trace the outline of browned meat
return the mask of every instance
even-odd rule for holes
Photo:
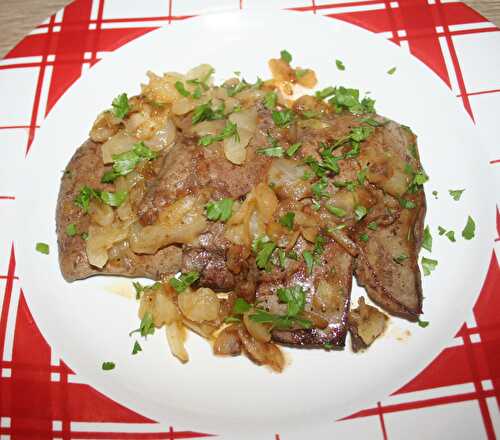
[[[282,305],[278,304],[275,293],[279,287],[289,287],[295,285],[300,285],[307,289],[307,297],[305,311],[305,316],[314,323],[314,327],[309,329],[281,330],[273,330],[272,334],[273,340],[279,343],[301,347],[322,347],[326,344],[337,347],[344,347],[347,330],[347,315],[349,308],[352,279],[353,258],[336,243],[330,240],[325,246],[325,250],[314,267],[312,274],[308,274],[304,263],[291,266],[295,269],[284,278],[269,282],[259,288],[265,291],[267,295],[258,296],[258,302],[265,301],[266,306],[273,312],[283,312]],[[299,243],[297,248],[303,247],[304,243]]]
[[[71,281],[97,274],[112,274],[136,277],[142,276],[154,279],[161,279],[163,275],[177,272],[181,268],[182,253],[179,247],[171,246],[166,247],[154,255],[138,255],[131,252],[124,252],[119,259],[112,260],[101,270],[89,264],[85,248],[85,241],[80,235],[70,236],[65,232],[68,225],[74,223],[78,232],[88,231],[90,219],[79,207],[75,205],[74,200],[82,187],[86,185],[93,188],[108,189],[106,185],[100,183],[100,178],[104,171],[101,155],[100,145],[88,140],[78,149],[69,163],[63,176],[58,200],[56,216],[56,228],[58,237],[59,253],[59,260],[62,274],[66,280]]]
[[[420,249],[423,230],[423,220],[425,213],[425,198],[422,191],[410,197],[417,206],[412,209],[402,209],[394,223],[387,226],[381,226],[374,231],[366,227],[366,220],[357,230],[362,229],[369,237],[368,241],[360,241],[358,232],[356,241],[361,250],[356,263],[355,274],[359,283],[365,287],[370,298],[390,313],[411,320],[417,320],[422,311],[422,290],[420,272],[418,266],[418,253]]]
[[[245,150],[246,158],[240,166],[227,160],[223,143],[217,141],[205,147],[198,146],[198,136],[189,135],[192,120],[189,114],[177,119],[187,128],[177,132],[176,142],[151,162],[143,161],[137,169],[141,179],[136,186],[130,185],[128,208],[132,213],[126,234],[107,249],[109,259],[102,269],[89,265],[85,241],[78,235],[69,237],[64,231],[73,222],[79,232],[89,231],[91,219],[73,201],[83,186],[112,191],[117,188],[99,182],[103,172],[109,169],[102,164],[100,144],[88,141],[76,152],[63,179],[58,203],[57,220],[61,270],[68,281],[96,274],[116,274],[161,279],[178,271],[199,273],[197,286],[240,298],[276,316],[285,316],[288,305],[278,298],[278,289],[301,286],[306,293],[306,305],[299,318],[310,322],[310,329],[296,323],[271,328],[272,341],[298,347],[343,348],[349,326],[355,349],[369,345],[371,341],[364,326],[366,316],[376,315],[378,328],[383,320],[364,303],[348,317],[353,273],[370,298],[391,314],[415,321],[422,312],[422,289],[417,259],[421,243],[426,205],[424,191],[410,187],[416,172],[422,172],[414,134],[394,122],[372,115],[381,124],[364,122],[366,115],[353,115],[347,111],[337,114],[325,104],[317,105],[310,97],[295,108],[299,112],[311,106],[322,115],[311,120],[297,116],[288,127],[278,127],[268,109],[258,105],[257,126]],[[221,333],[214,346],[215,353],[233,355],[243,351],[258,363],[270,365],[278,372],[283,366],[283,358],[268,338],[259,342],[242,322]],[[198,198],[197,215],[202,218],[194,236],[170,241],[164,239],[172,224],[176,227],[197,216],[188,210],[170,224],[181,208],[174,207],[183,199]],[[257,252],[251,245],[254,239],[265,234],[281,252],[296,253],[278,264],[276,252],[268,269],[257,265]],[[215,221],[208,213],[206,202],[229,198],[234,201],[232,216],[241,218],[235,222]],[[159,234],[158,246],[133,248],[134,234],[155,234]],[[349,138],[361,127],[370,133],[358,143]],[[282,216],[294,212],[296,225],[283,224]],[[303,258],[306,250],[314,261],[312,272]],[[302,143],[296,153],[288,155],[287,150],[295,142]],[[315,241],[319,236],[323,241],[319,250]],[[340,168],[334,172],[324,163]],[[323,161],[323,169],[313,168]],[[273,165],[278,169],[270,178]],[[335,145],[327,155],[328,145]],[[263,153],[261,149],[271,150],[271,154]],[[228,308],[224,316],[232,315]]]
[[[138,211],[139,219],[143,225],[149,225],[155,222],[161,209],[181,197],[194,192],[206,184],[208,180],[207,172],[202,150],[189,140],[181,139],[164,157],[158,177],[147,181],[146,188],[146,194],[142,199]]]

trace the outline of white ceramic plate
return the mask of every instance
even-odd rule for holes
[[[366,31],[333,19],[288,12],[236,12],[193,18],[156,31],[124,46],[91,69],[62,97],[45,122],[28,157],[25,184],[18,197],[22,207],[18,242],[20,275],[29,306],[44,336],[70,367],[87,382],[110,397],[148,417],[187,429],[224,435],[228,438],[268,438],[278,431],[287,439],[326,433],[336,419],[380,400],[415,376],[449,342],[470,311],[485,276],[494,228],[491,206],[482,195],[483,189],[489,187],[487,161],[478,143],[473,125],[448,89],[431,71],[398,47]],[[85,140],[95,117],[119,92],[138,93],[146,71],[184,71],[205,61],[215,66],[217,80],[228,77],[235,70],[240,70],[245,78],[268,77],[267,60],[285,48],[293,54],[295,64],[316,69],[321,86],[344,85],[372,92],[379,113],[408,125],[418,134],[422,162],[431,179],[427,186],[428,212],[426,222],[431,225],[435,237],[432,257],[439,260],[438,269],[429,277],[423,277],[425,319],[432,323],[425,329],[394,318],[388,334],[364,354],[287,349],[291,363],[282,375],[257,367],[243,357],[226,359],[212,357],[209,344],[192,334],[187,344],[191,360],[186,366],[171,357],[163,332],[159,331],[142,344],[144,352],[131,357],[132,340],[127,334],[138,326],[136,301],[114,294],[112,290],[130,290],[130,281],[111,277],[99,277],[68,284],[59,273],[54,217],[61,172],[78,146]],[[459,235],[470,213],[478,224],[475,240],[465,242]],[[436,226],[456,229],[458,243],[437,239]],[[34,252],[35,242],[49,242],[50,257]],[[461,202],[454,202],[446,191],[466,187]],[[116,369],[110,372],[101,371],[102,361],[115,361]],[[335,68],[335,59],[341,59],[347,67],[343,73]],[[412,336],[398,340],[407,328]],[[395,75],[387,75],[388,68],[397,67]],[[440,192],[438,201],[431,194],[432,189]],[[355,286],[353,297],[363,292]]]

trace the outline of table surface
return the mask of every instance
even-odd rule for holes
[[[59,9],[70,3],[70,0],[0,0],[0,27],[3,31],[0,41],[0,58],[4,56],[20,39],[46,18]],[[500,26],[500,0],[465,0],[465,2],[477,10],[492,22]]]

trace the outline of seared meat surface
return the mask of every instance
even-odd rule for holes
[[[361,347],[359,332],[360,318],[366,310],[376,314],[363,303],[348,321],[353,276],[366,289],[368,296],[388,313],[416,321],[422,312],[422,289],[417,259],[421,244],[426,206],[422,184],[427,179],[420,163],[415,136],[408,128],[375,114],[372,100],[362,99],[350,89],[333,89],[324,95],[333,96],[327,104],[321,97],[304,96],[291,104],[273,82],[253,85],[234,79],[216,88],[195,77],[178,86],[180,76],[166,74],[163,78],[152,75],[140,96],[129,99],[125,115],[105,111],[96,121],[89,140],[78,149],[68,165],[62,179],[56,215],[61,272],[69,282],[101,273],[150,278],[171,284],[166,297],[187,326],[204,335],[210,335],[225,318],[238,323],[224,331],[214,347],[217,354],[235,355],[243,350],[254,360],[274,366],[282,362],[269,341],[300,347],[344,347],[348,326]],[[203,299],[213,318],[199,321],[189,307]],[[169,341],[175,341],[180,333],[178,321],[165,319]],[[172,285],[182,297],[182,303],[173,298]],[[191,296],[191,284],[201,292],[199,297]],[[185,362],[187,353],[172,349]]]

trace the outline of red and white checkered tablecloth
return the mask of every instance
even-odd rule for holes
[[[207,12],[258,7],[289,8],[308,14],[326,15],[355,24],[387,38],[424,62],[447,84],[475,122],[484,138],[495,179],[494,198],[500,188],[500,145],[497,128],[500,118],[500,30],[462,3],[448,0],[273,0],[218,0],[210,3],[202,0],[153,0],[128,2],[124,9],[122,0],[77,0],[37,27],[0,61],[0,152],[0,357],[0,439],[177,439],[200,438],[219,434],[184,431],[150,420],[114,402],[85,383],[51,349],[40,333],[23,296],[22,283],[16,273],[16,245],[8,226],[20,221],[16,216],[16,191],[23,174],[23,162],[44,119],[61,96],[80,76],[108,53],[154,29]],[[493,439],[500,435],[500,271],[495,249],[500,241],[500,211],[496,207],[497,239],[492,244],[488,275],[474,309],[453,340],[424,371],[389,397],[335,423],[331,438],[346,434],[356,438],[408,438]],[[280,439],[280,433],[270,432],[267,439]]]

